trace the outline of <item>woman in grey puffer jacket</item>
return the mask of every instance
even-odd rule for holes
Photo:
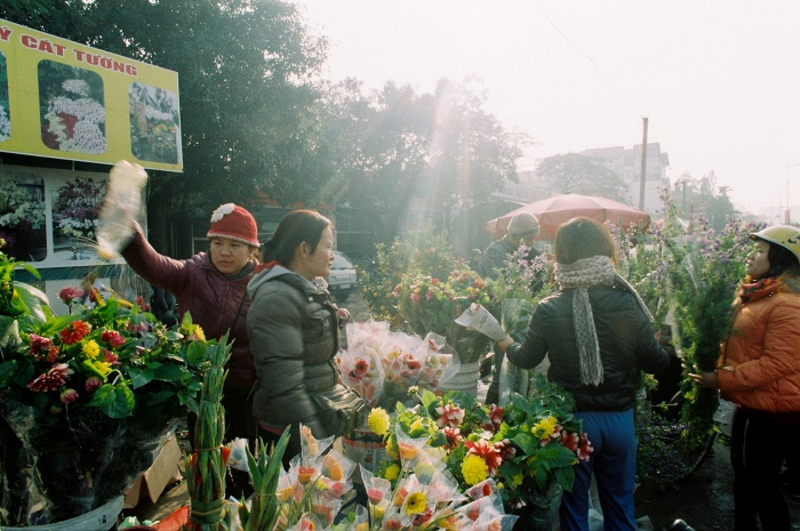
[[[560,528],[564,531],[588,531],[589,491],[592,474],[596,476],[606,529],[636,530],[633,493],[635,478],[636,441],[634,432],[633,407],[641,370],[657,374],[669,368],[670,356],[657,342],[651,327],[649,312],[634,289],[615,270],[616,247],[605,227],[588,218],[575,218],[560,226],[555,239],[555,278],[560,290],[539,302],[532,315],[526,337],[522,344],[515,344],[509,335],[498,345],[512,363],[524,368],[534,368],[549,354],[550,364],[548,379],[560,385],[575,398],[577,412],[594,450],[589,461],[575,464],[575,481],[572,491],[564,493],[560,510]]]
[[[333,434],[326,433],[312,398],[313,394],[332,390],[338,384],[338,371],[334,359],[339,346],[339,321],[347,313],[334,305],[327,290],[315,282],[319,277],[328,277],[333,259],[333,235],[330,221],[319,213],[307,210],[297,210],[286,215],[265,248],[265,263],[259,267],[248,288],[252,303],[247,317],[248,331],[258,377],[254,393],[253,412],[259,423],[259,435],[266,443],[277,441],[286,426],[291,425],[291,437],[284,461],[300,452],[299,423],[309,427],[315,437],[322,438]]]

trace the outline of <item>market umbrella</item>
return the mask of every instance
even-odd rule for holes
[[[650,216],[646,213],[635,208],[616,201],[601,197],[576,194],[571,193],[553,197],[528,204],[497,218],[491,220],[486,223],[486,230],[498,238],[503,237],[506,233],[509,222],[514,215],[521,212],[528,212],[536,216],[541,226],[539,239],[553,240],[558,227],[563,223],[577,216],[583,216],[603,222],[607,221],[625,228],[646,228],[650,220]]]

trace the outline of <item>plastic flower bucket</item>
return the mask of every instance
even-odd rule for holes
[[[83,515],[70,519],[43,525],[20,527],[3,527],[2,530],[52,531],[85,531],[90,530],[103,531],[107,531],[111,529],[116,525],[118,517],[122,510],[124,496],[119,496],[110,500],[103,505]]]

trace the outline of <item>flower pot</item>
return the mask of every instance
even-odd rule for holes
[[[478,382],[480,375],[480,362],[462,363],[458,372],[450,379],[443,383],[439,388],[443,390],[456,390],[470,395],[474,397],[477,396]]]
[[[342,445],[345,456],[371,472],[375,472],[386,457],[386,445],[382,437],[375,434],[368,429],[355,430],[348,436],[342,437]],[[360,481],[360,477],[356,478],[359,474],[357,470],[352,478]]]
[[[4,530],[16,529],[30,531],[84,531],[89,530],[106,531],[116,527],[117,519],[122,510],[124,496],[119,496],[110,500],[103,505],[83,515],[58,522],[41,525],[22,527],[3,527]]]
[[[559,484],[555,481],[551,481],[548,485],[544,492],[537,490],[533,490],[526,500],[527,504],[525,507],[512,511],[512,514],[518,515],[519,517],[514,526],[512,531],[551,531],[557,520],[563,491]]]

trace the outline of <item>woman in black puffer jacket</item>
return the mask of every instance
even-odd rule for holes
[[[560,290],[540,302],[533,313],[524,342],[517,345],[509,335],[499,345],[511,362],[522,368],[534,368],[549,354],[550,364],[547,378],[561,386],[575,397],[577,413],[594,448],[590,461],[575,465],[576,477],[572,492],[564,492],[560,513],[560,526],[563,531],[588,530],[589,490],[592,474],[596,475],[606,528],[636,530],[633,491],[634,487],[636,446],[633,416],[633,408],[641,370],[658,374],[670,366],[670,356],[657,342],[650,324],[651,316],[635,290],[615,271],[616,247],[605,226],[587,218],[575,218],[560,226],[555,241],[555,278]]]

